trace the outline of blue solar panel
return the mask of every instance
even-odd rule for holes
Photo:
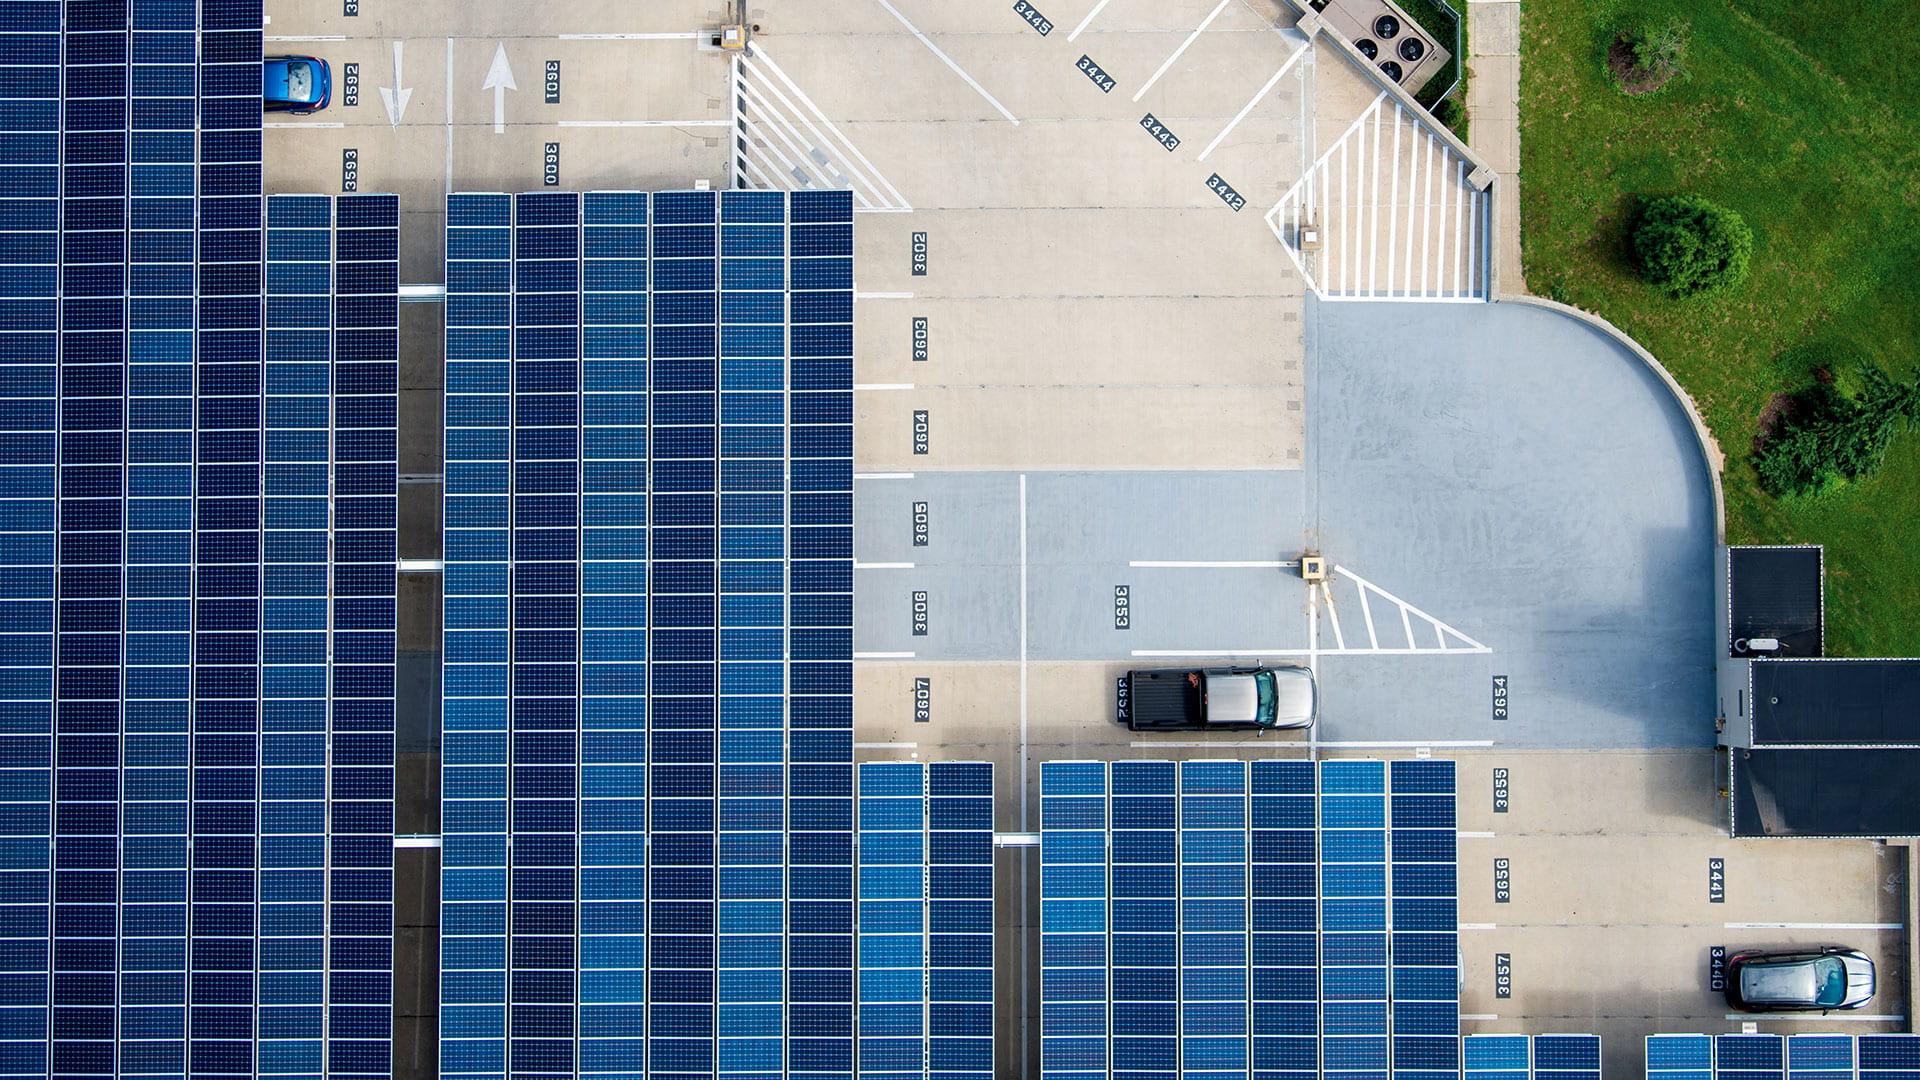
[[[1178,1073],[1180,1025],[1175,987],[1179,972],[1178,867],[1179,788],[1177,766],[1167,761],[1116,761],[1111,768],[1112,904],[1112,1070],[1138,1080],[1170,1080]]]
[[[1331,761],[1321,764],[1320,783],[1323,1029],[1324,1076],[1371,1080],[1385,1073],[1388,1065],[1387,1021],[1389,988],[1386,859],[1386,768],[1378,761]]]
[[[788,373],[789,441],[786,464],[791,477],[789,574],[790,814],[789,992],[793,1014],[789,1025],[788,1067],[791,1074],[822,1080],[851,1080],[853,1073],[852,877],[851,799],[852,787],[852,457],[851,196],[850,192],[794,192],[788,201]],[[821,229],[835,230],[830,245],[809,243]],[[812,300],[843,297],[849,310]],[[723,294],[736,283],[721,281]]]
[[[1920,1035],[1908,1034],[1876,1034],[1858,1036],[1857,1059],[1860,1080],[1920,1080]]]
[[[783,1057],[781,973],[785,931],[783,865],[785,830],[783,791],[787,636],[784,606],[787,510],[785,504],[784,279],[762,290],[722,298],[710,293],[662,294],[662,308],[680,304],[682,311],[656,311],[656,318],[720,321],[718,476],[720,911],[718,1035],[718,1074],[753,1079],[779,1070]],[[721,278],[743,239],[778,255],[786,251],[785,199],[775,192],[724,192],[720,205]]]
[[[1711,1037],[1703,1034],[1648,1035],[1646,1042],[1647,1068],[1647,1080],[1712,1080],[1713,1068],[1713,1043]]]
[[[993,767],[987,762],[935,762],[928,767],[927,1062],[927,1080],[987,1080],[993,1075],[994,1053]]]
[[[1854,1041],[1851,1036],[1834,1034],[1795,1034],[1787,1037],[1787,1073],[1789,1080],[1850,1080],[1854,1075]]]
[[[1248,1074],[1248,866],[1247,765],[1239,761],[1188,761],[1180,763],[1180,898],[1178,916],[1180,952],[1181,1075],[1189,1080],[1227,1080]]]
[[[392,213],[386,215],[387,254],[352,258],[358,275],[333,304],[331,201],[290,202],[278,230],[302,236],[272,259],[281,277],[267,281],[260,156],[262,7],[257,0],[25,0],[8,5],[0,30],[0,106],[7,114],[5,198],[0,198],[0,409],[0,573],[10,584],[0,604],[0,767],[7,784],[5,839],[15,877],[0,916],[0,979],[12,988],[0,1008],[0,1074],[76,1076],[391,1075],[394,360]]]
[[[509,659],[512,641],[509,580],[510,510],[512,202],[509,196],[456,194],[448,197],[445,399],[443,706],[440,1070],[448,1080],[501,1080],[507,1072]]]
[[[0,977],[20,992],[0,1009],[0,1070],[45,1076],[48,1068],[49,974],[62,960],[50,954],[50,901],[54,900],[51,800],[56,783],[70,804],[89,776],[69,767],[52,776],[54,732],[56,464],[55,429],[63,244],[58,229],[63,205],[60,167],[60,4],[10,4],[8,33],[0,36],[0,105],[13,119],[5,158],[8,197],[0,201],[0,348],[7,358],[0,405],[12,419],[0,444],[0,577],[11,584],[0,604],[0,714],[6,737],[0,755],[0,843],[15,854],[16,885],[0,904]],[[86,839],[61,837],[62,878],[112,877],[113,853],[85,851]],[[105,819],[104,832],[113,833],[113,790],[107,789],[61,816],[62,835],[83,815]],[[83,914],[94,938],[113,938],[112,891],[90,910],[73,903],[60,905],[62,914]],[[112,989],[60,1004],[59,1013],[91,1015],[102,1006],[111,1023]],[[117,368],[121,354],[108,329],[101,334],[105,364]],[[117,518],[117,484],[96,504]],[[98,1061],[98,1044],[81,1050]],[[117,684],[96,696],[117,697]],[[105,1044],[105,1058],[110,1071],[113,1047]],[[101,765],[110,762],[116,750],[108,746]]]
[[[1043,1080],[1100,1079],[1109,1075],[1108,831],[1107,766],[1098,762],[1042,762],[1041,771],[1042,868],[1041,875],[1042,1010],[1041,1071]]]
[[[1257,1080],[1315,1080],[1318,1074],[1319,1048],[1318,888],[1315,867],[1319,848],[1316,830],[1316,772],[1311,762],[1263,760],[1251,763],[1250,794],[1251,985],[1252,1011],[1251,1066]]]
[[[1524,1035],[1492,1034],[1466,1036],[1460,1040],[1463,1080],[1528,1080],[1529,1074],[1530,1048],[1529,1037]]]
[[[581,624],[581,1032],[580,1075],[630,1075],[643,1069],[647,978],[644,942],[646,886],[647,702],[647,338],[649,197],[643,193],[589,192],[582,203],[581,541],[583,558]]]
[[[846,1078],[855,1072],[854,791],[851,731],[851,338],[848,305],[799,293],[849,294],[851,251],[851,199],[835,194],[547,192],[520,196],[455,194],[448,201],[445,768],[444,784],[442,1073],[457,1080],[566,1075]],[[990,865],[941,869],[970,892],[955,904],[955,979],[924,978],[922,1040],[934,1031],[930,988],[951,985],[956,1007],[977,1005],[978,957],[990,954]],[[975,1008],[954,1036],[980,1042]],[[963,1072],[991,1056],[958,1052]],[[790,292],[799,264],[812,288]]]
[[[1534,1080],[1599,1080],[1601,1073],[1599,1036],[1585,1034],[1535,1035],[1533,1046]]]
[[[1454,854],[1454,776],[1450,762],[1338,761],[1319,764],[1291,761],[1043,763],[1042,848],[1043,1074],[1161,1080],[1171,1076],[1311,1080],[1330,1074],[1375,1080],[1391,1075],[1437,1080],[1459,1076],[1457,923]]]
[[[919,763],[871,762],[859,766],[859,1074],[868,1080],[918,1080],[926,1063],[927,867],[926,775]]]
[[[1772,1034],[1726,1034],[1715,1037],[1715,1056],[1717,1075],[1725,1080],[1781,1080],[1785,1071],[1785,1044],[1783,1036]]]
[[[1445,760],[1393,761],[1389,767],[1392,1000],[1392,1064],[1394,1077],[1404,1080],[1448,1080],[1458,1075],[1459,985],[1455,856],[1455,763]]]

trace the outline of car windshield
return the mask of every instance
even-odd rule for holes
[[[314,77],[312,66],[308,63],[296,61],[288,63],[288,94],[291,99],[297,101],[306,101],[312,98]]]
[[[1824,1007],[1836,1007],[1845,1000],[1847,992],[1847,976],[1844,963],[1838,957],[1821,957],[1813,963],[1816,989],[1815,1004]]]
[[[1256,722],[1263,726],[1273,726],[1276,721],[1276,698],[1272,674],[1263,672],[1255,675],[1254,680],[1257,690],[1257,701]]]

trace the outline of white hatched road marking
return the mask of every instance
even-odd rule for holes
[[[856,209],[869,212],[911,210],[912,206],[758,43],[751,52],[735,57],[733,69],[734,187],[789,191],[848,188],[854,193]]]
[[[1487,195],[1467,183],[1473,166],[1435,133],[1422,115],[1395,102],[1389,107],[1384,92],[1316,159],[1266,216],[1269,226],[1319,298],[1330,300],[1388,299],[1478,303],[1487,299],[1487,251],[1482,239]],[[1322,241],[1318,252],[1302,252],[1297,243],[1303,225],[1318,225]]]

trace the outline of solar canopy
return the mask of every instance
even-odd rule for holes
[[[1041,768],[1042,1077],[1141,1080],[1268,1078],[1458,1077],[1458,968],[1453,764],[1445,761],[1202,761],[1046,762]]]
[[[0,847],[7,867],[0,936],[0,1073],[32,1076],[389,1076],[391,1069],[395,294],[393,199],[377,197],[264,205],[260,165],[262,14],[259,0],[15,0],[0,18],[0,554]],[[331,300],[336,242],[346,296]]]
[[[855,779],[852,758],[852,202],[847,192],[706,192],[459,194],[448,197],[445,648],[441,1073],[446,1076],[853,1077],[863,968],[855,942]]]
[[[1647,1080],[1849,1080],[1920,1080],[1920,1036],[1909,1034],[1874,1034],[1862,1035],[1807,1033],[1782,1036],[1774,1034],[1660,1034],[1646,1038]]]

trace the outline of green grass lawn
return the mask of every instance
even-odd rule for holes
[[[1807,375],[1786,370],[1778,354],[1810,341],[1839,337],[1856,342],[1897,377],[1913,378],[1920,364],[1920,112],[1920,68],[1899,48],[1889,6],[1828,0],[1731,0],[1729,4],[1634,3],[1630,10],[1679,13],[1692,22],[1689,78],[1637,99],[1618,91],[1604,65],[1618,4],[1605,0],[1528,0],[1523,6],[1523,237],[1530,290],[1601,313],[1649,348],[1687,388],[1726,453],[1727,539],[1734,543],[1818,542],[1826,545],[1828,649],[1838,654],[1920,656],[1920,430],[1901,435],[1880,475],[1817,501],[1778,501],[1760,492],[1750,461],[1758,418],[1774,394],[1803,386]],[[1675,301],[1640,283],[1627,259],[1622,223],[1637,195],[1697,193],[1740,211],[1756,233],[1752,273],[1745,285],[1726,295]]]

